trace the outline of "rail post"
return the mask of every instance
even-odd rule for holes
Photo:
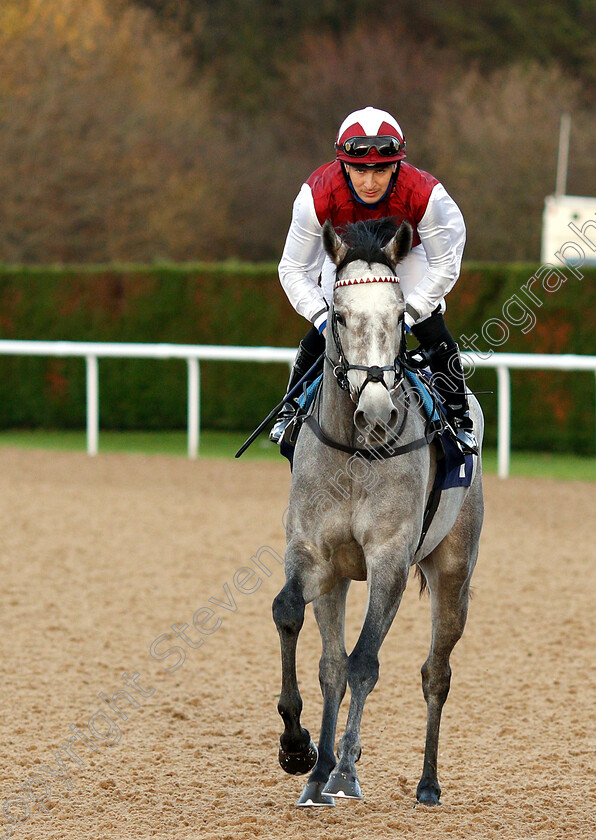
[[[187,358],[188,370],[188,457],[195,460],[198,456],[200,441],[200,373],[199,362],[197,358]]]
[[[86,424],[87,454],[91,456],[97,455],[98,451],[99,415],[99,395],[98,372],[98,356],[86,355]]]
[[[500,364],[497,368],[498,390],[498,441],[497,445],[498,457],[498,476],[503,479],[509,477],[510,461],[511,431],[511,400],[510,377],[509,368]]]

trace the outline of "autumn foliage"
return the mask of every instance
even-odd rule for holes
[[[225,157],[216,134],[208,93],[200,79],[194,78],[180,42],[160,32],[151,13],[132,7],[117,7],[102,0],[4,0],[0,16],[0,112],[2,116],[0,152],[0,251],[3,262],[78,262],[119,260],[186,259],[199,253],[207,259],[221,254],[220,240],[227,216],[227,181],[213,159],[214,147]]]
[[[511,61],[505,61],[502,43],[492,64],[484,59],[489,46],[486,18],[476,10],[468,22],[484,39],[474,60],[472,35],[439,39],[440,15],[434,28],[423,22],[413,3],[404,3],[409,15],[366,16],[367,2],[352,3],[347,25],[338,3],[326,3],[327,12],[285,1],[270,15],[271,4],[236,2],[236,16],[230,17],[230,2],[204,4],[188,0],[3,0],[0,12],[0,260],[5,263],[89,262],[218,259],[275,259],[281,251],[290,216],[291,203],[304,177],[333,154],[332,145],[338,124],[349,111],[370,103],[394,112],[406,131],[409,162],[435,173],[462,207],[468,227],[467,259],[516,260],[538,258],[543,198],[554,190],[559,120],[563,110],[572,113],[571,161],[568,193],[596,195],[593,143],[596,130],[590,72],[583,78],[553,59],[529,61],[518,42]],[[282,33],[292,34],[291,49],[279,41]]]

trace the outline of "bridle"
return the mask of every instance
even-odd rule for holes
[[[330,365],[339,387],[343,390],[349,392],[353,402],[358,403],[366,385],[372,382],[381,382],[392,397],[402,384],[404,379],[404,367],[406,363],[406,343],[405,324],[403,314],[399,321],[400,339],[398,352],[392,364],[383,366],[373,365],[360,365],[348,363],[339,334],[337,313],[333,311],[331,319],[331,327],[332,337],[338,357],[337,361],[333,359],[325,351],[325,359]],[[352,370],[365,371],[367,375],[363,384],[358,389],[352,388],[347,374]],[[347,281],[337,281],[336,286],[375,282],[399,282],[396,276],[382,278],[376,278]],[[392,386],[388,386],[384,376],[385,372],[393,372],[394,377]]]
[[[333,309],[330,320],[331,336],[338,358],[334,359],[325,351],[324,358],[329,365],[340,389],[349,392],[353,401],[357,404],[364,389],[369,382],[382,382],[392,398],[398,388],[403,387],[403,402],[404,410],[400,428],[393,432],[391,439],[377,446],[352,446],[330,438],[321,427],[320,420],[321,399],[314,401],[315,410],[305,413],[304,422],[325,446],[353,455],[361,456],[368,460],[382,460],[405,454],[429,445],[437,434],[437,428],[429,420],[425,425],[425,431],[423,436],[403,444],[399,443],[407,420],[410,403],[409,390],[406,386],[406,371],[416,371],[418,366],[410,360],[407,352],[405,323],[403,314],[399,322],[400,334],[398,352],[392,364],[384,366],[351,364],[346,358],[338,328],[338,314]],[[394,275],[378,278],[365,277],[357,279],[336,280],[335,286],[342,286],[376,282],[386,282],[399,283],[398,278]],[[366,379],[359,389],[352,388],[348,376],[350,370],[366,371]],[[388,386],[383,373],[394,372],[394,380],[392,386]]]

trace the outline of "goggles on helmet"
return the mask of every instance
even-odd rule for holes
[[[351,137],[342,144],[335,144],[336,150],[341,151],[349,157],[360,158],[366,157],[370,153],[373,148],[383,157],[388,157],[396,155],[405,147],[405,143],[398,140],[398,138],[388,135],[374,137],[364,136]]]

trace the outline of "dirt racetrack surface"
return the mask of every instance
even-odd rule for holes
[[[271,601],[282,585],[283,523],[290,475],[285,463],[199,461],[141,456],[58,454],[0,449],[1,677],[0,838],[90,840],[169,838],[217,840],[341,840],[370,838],[587,840],[596,836],[595,721],[596,558],[594,548],[595,483],[485,479],[486,518],[467,629],[452,658],[453,680],[441,731],[439,775],[443,790],[441,808],[413,807],[421,768],[425,720],[419,669],[427,654],[430,622],[428,598],[420,599],[413,579],[382,650],[380,679],[365,708],[359,771],[364,794],[362,802],[339,802],[334,809],[295,809],[305,778],[286,776],[276,763],[280,722],[276,709],[280,680],[278,639],[271,617]],[[297,650],[304,725],[317,735],[322,711],[318,682],[319,636],[310,608]],[[348,610],[349,650],[359,633],[366,592],[365,583],[352,584]],[[211,634],[201,636],[193,627],[193,616]]]

